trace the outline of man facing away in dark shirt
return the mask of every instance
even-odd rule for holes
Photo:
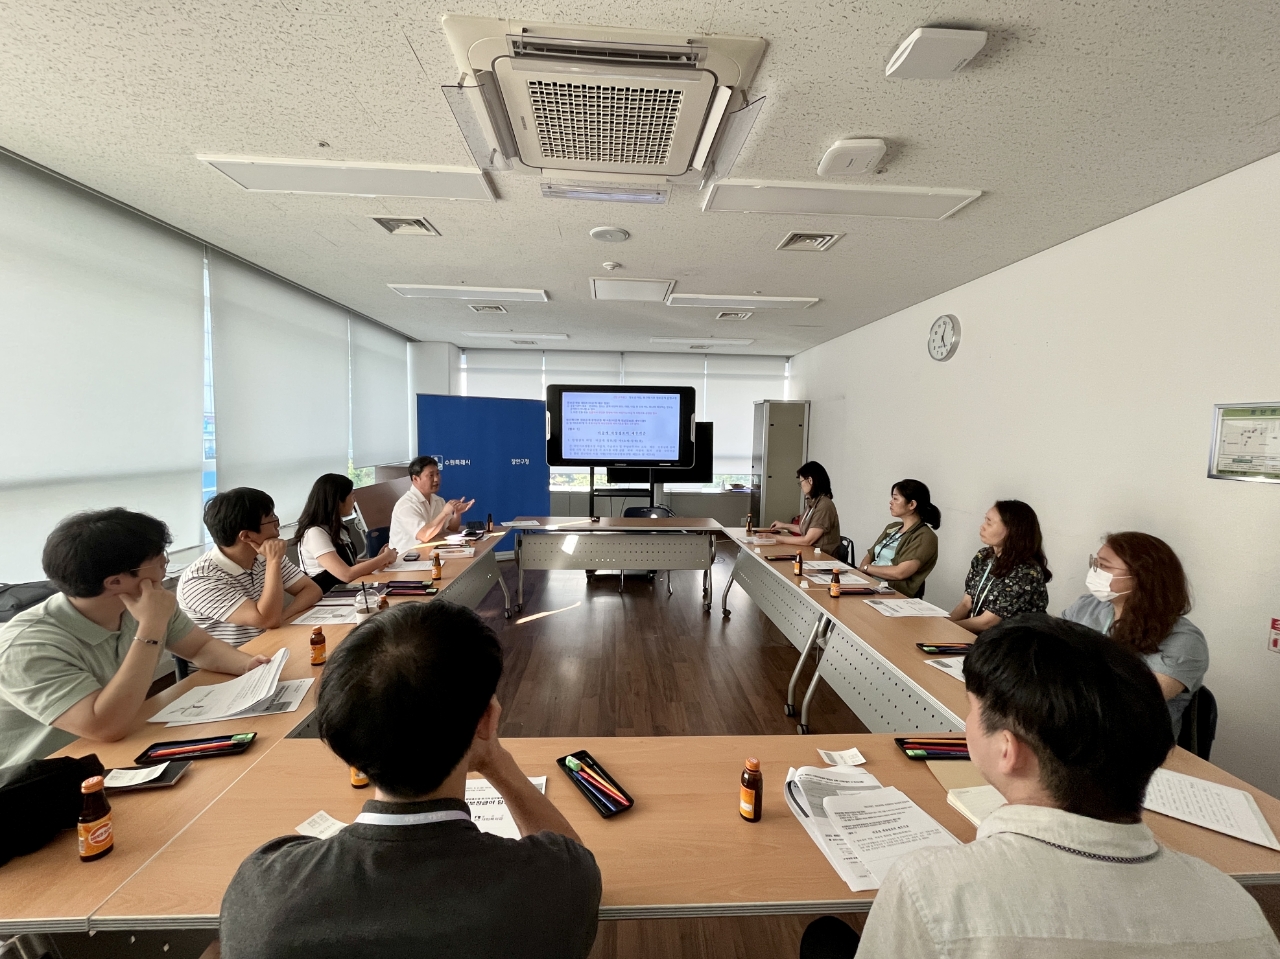
[[[404,959],[436,957],[521,957],[527,959],[587,957],[596,934],[601,881],[596,861],[555,806],[531,784],[497,737],[501,708],[494,694],[502,668],[502,653],[494,632],[471,610],[441,601],[399,605],[362,623],[331,653],[319,688],[317,716],[320,735],[343,761],[365,773],[377,790],[355,822],[327,840],[291,835],[265,844],[241,864],[224,897],[219,925],[223,959],[348,959],[353,956]],[[501,793],[523,838],[514,840],[480,832],[471,822],[464,798],[467,772],[479,772]]]

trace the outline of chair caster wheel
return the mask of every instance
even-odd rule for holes
[[[806,724],[797,724],[797,734],[802,735],[807,735],[809,732],[809,726]]]
[[[784,714],[789,717],[793,717],[796,715],[796,711],[794,705],[788,703],[784,705]]]
[[[731,611],[727,608],[722,610],[722,617],[725,619],[729,619],[731,615]]]
[[[513,611],[509,610],[504,610],[504,619],[510,619]]]

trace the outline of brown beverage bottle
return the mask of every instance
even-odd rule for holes
[[[438,551],[433,551],[432,556],[431,574],[430,577],[432,581],[439,581],[442,577],[442,562]]]
[[[349,769],[350,782],[353,787],[358,789],[365,788],[370,784],[368,777],[362,772],[352,765]]]
[[[803,555],[801,551],[797,551],[794,562],[794,575],[798,577],[803,575]]]
[[[105,796],[103,776],[93,776],[82,783],[83,804],[77,827],[79,856],[84,863],[103,858],[112,851],[114,842],[111,807]]]
[[[829,595],[833,598],[839,598],[841,594],[841,588],[839,570],[832,570],[831,580],[829,588]]]
[[[488,513],[486,521],[486,533],[494,533],[494,528],[493,517],[492,513]]]
[[[327,658],[326,645],[326,639],[322,627],[316,626],[311,630],[310,643],[310,663],[313,665],[321,665],[325,663]]]
[[[751,513],[748,513],[746,518],[745,535],[749,539],[754,536],[753,517]]]
[[[758,760],[754,757],[748,757],[741,778],[740,801],[740,814],[745,821],[752,822],[759,822],[762,816],[763,779]]]

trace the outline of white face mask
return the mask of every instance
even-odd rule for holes
[[[1112,592],[1111,587],[1114,578],[1113,574],[1103,570],[1091,567],[1087,573],[1085,583],[1088,590],[1094,597],[1103,602],[1108,602],[1125,593]]]

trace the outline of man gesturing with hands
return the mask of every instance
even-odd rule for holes
[[[280,519],[275,515],[273,499],[264,492],[250,488],[235,488],[214,496],[205,506],[204,521],[216,545],[193,563],[182,573],[177,590],[178,603],[185,612],[211,635],[236,647],[277,626],[283,622],[285,593],[293,597],[291,613],[307,609],[323,596],[315,582],[285,556],[286,544],[280,537]]]
[[[16,616],[0,630],[0,767],[45,756],[80,737],[110,742],[124,737],[134,727],[161,658],[166,650],[213,671],[238,675],[267,660],[241,653],[195,626],[163,587],[170,534],[163,521],[121,508],[75,514],[62,521],[47,539],[42,558],[45,573],[61,592]]]
[[[445,500],[438,495],[440,484],[439,463],[432,456],[418,456],[409,463],[408,471],[411,487],[398,501],[393,509],[390,530],[390,545],[402,554],[415,548],[420,544],[431,542],[450,532],[458,532],[461,528],[461,516],[474,505],[474,500],[457,499]]]

